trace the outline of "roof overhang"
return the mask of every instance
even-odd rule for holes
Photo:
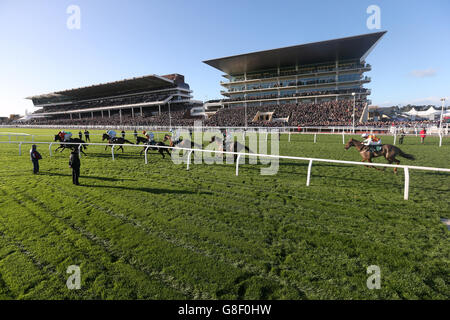
[[[156,75],[149,75],[141,77],[134,77],[134,78],[88,86],[45,94],[27,97],[26,99],[37,100],[48,100],[48,101],[64,99],[71,100],[77,100],[93,98],[98,98],[115,95],[124,94],[141,90],[154,90],[175,85],[173,80]]]
[[[224,72],[229,75],[238,74],[242,74],[248,72],[300,65],[305,65],[324,62],[329,62],[339,60],[350,60],[357,59],[364,60],[377,43],[387,31],[373,33],[312,43],[244,54],[203,61],[207,64]]]

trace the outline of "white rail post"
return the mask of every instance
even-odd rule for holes
[[[52,147],[52,143],[50,143],[49,146],[49,156],[51,157],[52,156],[52,152],[51,147]]]
[[[311,174],[312,164],[313,160],[312,159],[309,161],[308,168],[307,177],[306,186],[310,186],[310,180]]]
[[[11,134],[9,134],[9,142],[11,142]]]
[[[239,172],[239,161],[241,156],[239,153],[236,160],[236,176],[238,176]]]
[[[20,142],[19,145],[19,156],[21,156],[21,148],[22,142]]]
[[[79,157],[81,157],[81,149],[82,145],[80,144],[78,148]]]
[[[145,150],[145,164],[148,164],[148,157],[147,152],[150,146],[147,146]]]
[[[404,194],[404,200],[408,200],[409,196],[409,168],[405,167],[404,170],[405,179]]]
[[[345,134],[343,129],[342,134],[342,143],[345,144]]]
[[[115,145],[114,144],[111,148],[112,158],[113,162],[115,159],[114,153],[114,149]]]
[[[395,132],[394,135],[394,140],[393,145],[396,145],[396,138],[397,136]]]
[[[187,169],[188,171],[190,166],[190,162],[192,151],[193,150],[190,150],[187,157]]]
[[[443,136],[441,132],[439,135],[439,147],[443,146],[442,145],[442,142]]]
[[[314,137],[314,143],[316,143],[317,139],[317,135],[315,132]]]
[[[288,139],[289,143],[291,140],[291,132],[289,129]]]

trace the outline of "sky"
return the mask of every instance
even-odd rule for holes
[[[428,104],[441,105],[440,98],[447,97],[446,105],[450,105],[450,0],[409,1],[343,0],[338,1],[228,0],[173,0],[169,1],[109,0],[0,0],[0,117],[15,113],[22,114],[36,110],[30,100],[24,99],[29,96],[152,74],[163,75],[173,73],[182,73],[193,91],[194,99],[203,100],[220,98],[222,72],[207,65],[201,61],[250,52],[387,30],[386,34],[366,59],[373,67],[367,74],[373,80],[365,86],[372,89],[371,101],[375,105],[384,106],[414,104]],[[380,29],[369,29],[367,7],[377,5],[380,9]],[[79,28],[72,28],[74,12],[67,9],[74,5],[80,9]]]

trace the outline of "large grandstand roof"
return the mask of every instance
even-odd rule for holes
[[[360,59],[364,60],[376,44],[387,31],[373,33],[312,43],[249,53],[232,56],[204,61],[205,63],[230,75],[288,66],[301,65],[340,60]]]
[[[39,100],[48,100],[50,103],[53,99],[59,101],[67,99],[79,100],[84,99],[95,98],[118,95],[132,92],[147,91],[155,90],[161,88],[174,86],[174,80],[172,80],[163,76],[153,75],[148,75],[146,76],[138,77],[100,84],[77,88],[45,94],[28,97],[26,99]]]

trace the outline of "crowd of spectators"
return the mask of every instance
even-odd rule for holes
[[[291,104],[271,105],[247,107],[224,108],[219,110],[211,117],[205,121],[207,126],[225,126],[238,127],[247,125],[250,126],[322,126],[341,125],[348,125],[352,123],[353,104],[353,100],[343,100],[339,101],[329,101],[320,103],[300,104]],[[261,112],[272,112],[272,118],[281,119],[288,119],[284,122],[274,121],[253,121],[258,111]],[[363,108],[360,102],[356,105],[355,114],[355,119],[358,121],[361,115]],[[245,121],[245,114],[247,113],[247,121]]]
[[[335,64],[328,65],[316,66],[311,66],[303,68],[299,68],[298,70],[293,69],[289,70],[280,70],[280,74],[272,72],[259,73],[253,74],[247,74],[247,80],[271,78],[279,76],[288,76],[297,75],[310,74],[324,72],[333,72],[337,70]],[[364,68],[364,67],[368,68],[372,67],[368,64],[354,63],[350,63],[343,65],[339,65],[338,71],[360,68]],[[234,78],[234,81],[243,81],[245,76],[238,76]]]
[[[102,117],[97,115],[93,117],[77,118],[70,119],[67,115],[58,116],[57,118],[36,118],[31,120],[26,124],[37,125],[78,125],[82,126],[97,125],[113,125],[136,126],[145,126],[147,125],[162,126],[176,125],[185,126],[193,125],[195,118],[190,117],[190,110],[181,106],[179,109],[174,106],[169,115],[169,111],[165,110],[160,114],[157,112],[148,113],[144,112],[143,116],[139,115],[132,116],[130,113],[124,113],[121,118],[117,113],[111,116],[112,117],[106,116]]]
[[[237,101],[251,100],[274,99],[279,98],[294,97],[317,96],[325,95],[342,94],[360,93],[362,94],[369,93],[368,89],[364,88],[359,88],[355,89],[339,89],[315,91],[310,91],[295,93],[285,93],[281,92],[280,94],[263,94],[255,96],[240,97],[236,97],[222,100],[226,102],[228,101],[232,102]]]
[[[135,104],[150,102],[159,101],[163,101],[168,98],[168,94],[146,94],[140,95],[116,98],[109,98],[99,99],[81,102],[77,102],[69,104],[60,105],[54,106],[47,106],[35,112],[36,113],[57,112],[62,111],[75,110],[80,109],[95,108],[120,105]]]

